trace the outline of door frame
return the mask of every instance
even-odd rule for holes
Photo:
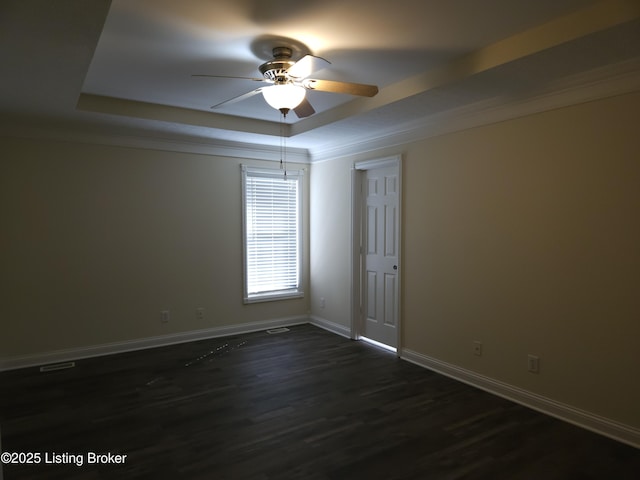
[[[402,345],[401,340],[401,331],[402,319],[401,315],[402,291],[402,222],[402,159],[400,154],[392,156],[354,163],[351,174],[352,185],[351,212],[351,260],[350,264],[351,282],[351,320],[350,337],[355,340],[360,340],[362,329],[362,306],[361,301],[362,297],[364,256],[362,250],[362,210],[365,199],[361,191],[362,180],[367,170],[386,167],[396,167],[398,174],[398,228],[397,249],[399,270],[397,284],[398,290],[397,294],[396,315],[397,320],[396,331],[397,335],[396,342],[396,356],[401,356]]]

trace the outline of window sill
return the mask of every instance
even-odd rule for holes
[[[243,303],[247,304],[265,302],[283,300],[299,298],[304,298],[304,292],[302,291],[296,290],[294,291],[270,292],[262,294],[256,294],[245,297]]]

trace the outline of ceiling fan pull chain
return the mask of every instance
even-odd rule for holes
[[[285,127],[285,121],[286,115],[283,111],[282,116],[282,118],[281,137],[283,145],[283,151],[282,155],[284,158],[284,179],[286,182],[287,176],[287,171],[286,150],[286,138],[284,133]]]
[[[284,145],[283,141],[284,137],[283,120],[283,114],[284,113],[280,112],[280,163],[280,169],[283,170],[284,168],[283,159],[284,153]]]
[[[280,112],[280,169],[284,171],[284,180],[286,181],[287,177],[286,166],[286,146],[285,129],[284,131],[285,124],[286,112],[283,108]]]

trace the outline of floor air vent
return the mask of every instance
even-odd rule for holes
[[[276,328],[267,330],[265,331],[269,334],[275,334],[284,333],[290,331],[288,328],[284,327],[279,327],[281,328]]]
[[[75,367],[75,362],[65,362],[63,363],[53,364],[40,367],[40,372],[47,372],[67,369]]]

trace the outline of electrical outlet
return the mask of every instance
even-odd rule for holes
[[[325,299],[326,298],[322,297],[320,299],[320,308],[325,308]]]
[[[168,310],[164,310],[160,312],[161,323],[168,323],[170,319],[170,311]]]
[[[474,355],[478,356],[482,356],[482,342],[478,341],[474,341],[473,344],[474,351]]]
[[[201,307],[196,309],[196,319],[199,320],[204,320],[205,315],[204,314],[204,308]]]
[[[538,373],[540,372],[539,357],[534,355],[529,354],[528,357],[528,371],[532,373]]]

